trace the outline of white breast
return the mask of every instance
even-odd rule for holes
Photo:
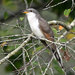
[[[39,25],[38,18],[37,18],[35,13],[30,12],[30,13],[27,14],[27,19],[28,17],[29,24],[33,33],[39,38],[44,38],[44,36],[42,32],[39,27]]]

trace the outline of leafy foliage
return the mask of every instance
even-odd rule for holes
[[[68,17],[71,11],[71,9],[65,9],[64,14],[67,18]]]

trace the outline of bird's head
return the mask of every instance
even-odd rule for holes
[[[32,8],[29,8],[23,11],[25,12],[22,12],[28,16],[31,15],[36,15],[37,14],[38,15],[39,14],[38,11]]]

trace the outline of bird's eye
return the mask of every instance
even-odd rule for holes
[[[32,12],[32,10],[29,11]]]

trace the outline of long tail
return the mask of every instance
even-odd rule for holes
[[[50,50],[52,50],[53,53],[59,64],[63,69],[62,57],[61,59],[60,53],[56,50],[56,45],[55,44],[47,45],[47,43],[43,40],[40,41]]]
[[[63,69],[63,66],[62,59],[60,55],[57,51],[57,50],[52,49],[52,51],[55,57],[59,63],[59,64]]]

